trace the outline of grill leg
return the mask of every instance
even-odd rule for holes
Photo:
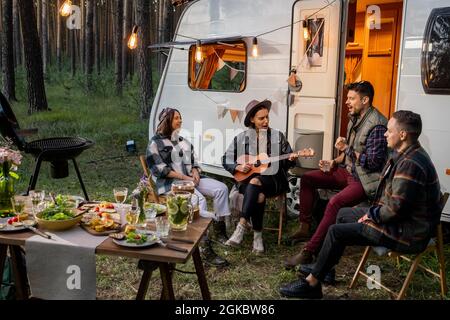
[[[26,195],[28,196],[30,190],[34,190],[36,185],[42,161],[42,159],[39,155],[36,159],[35,165],[35,169],[31,177],[30,176],[30,180]]]
[[[86,202],[87,201],[89,201],[89,198],[83,182],[80,172],[75,159],[72,159],[76,173],[78,177],[80,184],[84,194]]]

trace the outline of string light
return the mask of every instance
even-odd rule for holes
[[[132,33],[130,36],[128,43],[128,47],[132,50],[136,49],[137,48],[138,40],[137,31],[138,33],[138,26],[135,25],[133,28]]]
[[[203,57],[202,48],[200,40],[199,39],[196,43],[196,46],[195,59],[197,63],[202,63],[203,61]]]
[[[257,56],[258,58],[258,47],[257,38],[255,37],[253,38],[252,51],[252,57],[256,58]]]
[[[72,2],[70,0],[66,0],[63,4],[60,9],[60,12],[61,16],[65,17],[69,16],[72,12]]]

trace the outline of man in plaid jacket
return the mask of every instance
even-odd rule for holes
[[[389,146],[394,152],[382,172],[380,183],[377,190],[374,205],[369,208],[344,208],[339,211],[336,225],[330,226],[323,246],[320,251],[317,261],[309,275],[304,279],[299,279],[280,288],[280,292],[283,296],[306,298],[322,298],[321,282],[329,271],[339,262],[346,246],[350,245],[367,246],[383,246],[389,249],[405,253],[418,253],[424,250],[433,236],[440,218],[441,209],[440,200],[441,195],[438,177],[434,166],[426,151],[422,148],[418,140],[422,127],[421,116],[410,111],[396,111],[388,123],[388,129],[385,135]]]

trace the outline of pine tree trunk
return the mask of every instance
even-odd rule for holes
[[[100,39],[99,20],[99,16],[97,3],[94,3],[93,10],[95,11],[93,12],[94,18],[93,24],[94,36],[94,58],[96,70],[97,74],[100,75],[101,71],[101,66],[100,45]]]
[[[23,44],[21,33],[20,18],[18,6],[18,0],[14,0],[13,3],[13,39],[15,48],[14,53],[14,63],[15,67],[18,65],[22,65],[23,61],[23,49],[22,42]]]
[[[81,16],[81,28],[79,31],[79,42],[80,58],[81,70],[86,72],[86,51],[85,47],[87,42],[86,39],[87,27],[85,23],[86,19],[85,17],[86,15],[86,9],[85,4],[86,0],[80,0]]]
[[[122,79],[126,82],[129,71],[129,51],[127,45],[128,38],[131,32],[132,16],[132,6],[133,4],[131,0],[124,0],[124,12],[123,35],[123,40],[122,49],[123,47],[122,56]]]
[[[68,30],[70,46],[71,64],[71,70],[72,78],[75,77],[76,73],[76,30]]]
[[[93,88],[92,78],[94,58],[94,46],[93,39],[94,41],[93,32],[94,8],[93,9],[95,0],[87,0],[86,2],[87,6],[86,11],[86,43],[85,47],[86,53],[86,88],[88,92],[91,92]]]
[[[61,20],[61,16],[57,10],[56,15],[56,54],[58,71],[61,72],[62,68],[62,37]],[[61,0],[57,0],[57,9],[58,11],[62,4]]]
[[[41,1],[37,1],[36,4],[36,11],[37,29],[38,35],[40,38],[41,30],[41,21],[42,13],[41,15],[42,10]]]
[[[115,35],[114,39],[115,55],[115,74],[116,94],[120,96],[122,95],[123,88],[122,69],[122,57],[123,35],[123,0],[115,0],[115,8],[114,12],[115,20],[114,24],[115,26]]]
[[[2,52],[3,42],[2,38],[3,32],[3,23],[0,22],[0,70],[3,70],[2,62],[3,50]],[[0,21],[2,21],[3,13],[3,5],[1,0],[0,2]]]
[[[39,42],[39,38],[37,30],[36,16],[33,2],[28,0],[18,0],[22,30],[23,40],[23,44],[25,56],[27,75],[27,88],[29,104],[28,113],[32,113],[38,111],[48,110],[44,81],[41,50]]]
[[[47,4],[48,6],[47,0],[42,0],[41,3],[41,35],[42,57],[43,65],[44,77],[47,73],[48,57],[49,53],[48,38],[48,25],[47,8]]]
[[[3,92],[5,96],[8,100],[12,100],[16,101],[15,84],[14,54],[13,33],[13,0],[2,0],[2,13],[3,27],[1,35],[2,35],[2,53],[1,58],[2,62],[3,86]]]
[[[150,5],[148,1],[144,0],[136,0],[136,24],[139,28],[138,35],[139,40],[138,45],[138,69],[140,84],[140,117],[143,119],[148,119],[150,114],[153,97],[152,76],[151,59],[150,50],[147,48],[150,43]]]

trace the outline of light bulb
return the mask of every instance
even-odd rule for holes
[[[305,40],[308,41],[310,39],[310,35],[308,27],[308,23],[305,21],[303,21],[303,35]]]
[[[71,9],[72,3],[70,0],[66,0],[63,4],[60,9],[60,12],[61,16],[65,17],[69,16],[72,12],[72,7]]]
[[[138,27],[136,26],[134,26],[132,32],[132,33],[129,39],[128,44],[127,44],[130,49],[133,50],[137,48],[138,41],[137,30],[138,32]]]
[[[200,41],[197,41],[196,47],[195,58],[195,59],[197,63],[202,63],[203,61],[203,55]]]
[[[258,47],[257,38],[255,37],[253,38],[252,53],[252,57],[256,58],[257,56],[258,58]]]

